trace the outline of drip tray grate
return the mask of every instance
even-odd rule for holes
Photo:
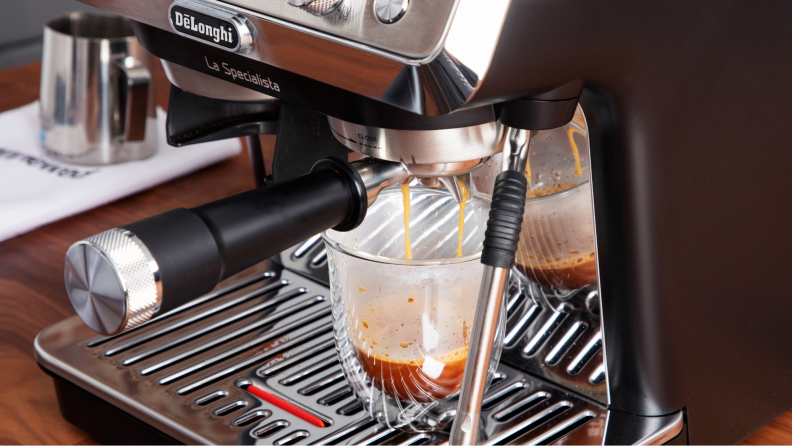
[[[260,274],[203,297],[186,306],[128,332],[110,337],[97,337],[75,316],[45,330],[35,339],[39,363],[49,371],[73,383],[176,440],[190,444],[436,444],[447,441],[447,433],[409,433],[383,427],[368,417],[346,383],[335,352],[328,288],[287,269]],[[602,406],[503,364],[485,401],[482,427],[491,443],[533,443],[557,441],[567,443],[601,443],[607,410]]]

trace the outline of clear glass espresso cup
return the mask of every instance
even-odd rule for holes
[[[327,246],[336,343],[344,372],[358,399],[371,416],[389,427],[413,431],[441,430],[451,422],[462,380],[483,269],[480,259],[485,228],[490,206],[486,199],[471,198],[465,205],[461,258],[458,253],[460,207],[445,190],[432,190],[415,186],[410,188],[411,202],[409,229],[413,259],[406,259],[403,192],[397,187],[383,190],[362,225],[351,232],[326,231],[323,235]],[[491,375],[497,365],[502,344],[500,334],[490,366]]]
[[[597,278],[592,198],[590,183],[589,150],[587,129],[582,111],[579,106],[571,123],[559,128],[537,132],[532,137],[526,174],[530,185],[526,198],[520,239],[515,265],[516,270],[532,281],[544,287],[564,293],[580,289],[595,282]],[[473,181],[478,196],[490,198],[494,186],[495,178],[500,171],[501,155],[496,155],[485,166],[473,172]]]

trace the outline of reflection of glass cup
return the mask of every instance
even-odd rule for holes
[[[596,281],[596,263],[593,220],[591,204],[591,190],[587,181],[570,188],[548,195],[526,199],[521,235],[515,266],[529,278],[546,287],[564,290],[579,289]]]
[[[529,278],[543,286],[560,290],[575,290],[595,282],[597,276],[592,203],[588,157],[588,145],[587,130],[580,107],[570,123],[557,129],[537,132],[532,136],[529,154],[529,168],[526,173],[529,177],[530,185],[526,199],[520,241],[516,258],[516,268]],[[495,178],[500,171],[500,155],[498,155],[473,174],[474,184],[480,196],[486,196],[491,193]]]
[[[439,430],[450,422],[447,411],[456,407],[455,395],[461,387],[467,351],[483,269],[480,259],[484,232],[490,203],[480,198],[471,199],[466,206],[462,257],[455,257],[457,253],[459,205],[446,193],[413,186],[412,191],[410,230],[413,260],[405,260],[404,229],[402,195],[398,188],[387,189],[380,194],[361,226],[350,232],[327,231],[324,236],[329,256],[331,291],[337,345],[345,373],[357,396],[371,416],[388,426],[416,430]],[[493,372],[498,360],[501,342],[499,342],[491,366]]]

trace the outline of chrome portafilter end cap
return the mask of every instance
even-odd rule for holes
[[[162,290],[158,266],[148,249],[135,235],[125,229],[114,228],[73,244],[67,252],[64,267],[64,278],[67,292],[71,302],[78,315],[92,330],[104,335],[111,335],[123,332],[147,322],[160,307],[162,299]]]

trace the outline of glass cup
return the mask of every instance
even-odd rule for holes
[[[403,196],[398,186],[381,192],[362,225],[351,232],[326,231],[323,236],[327,246],[336,343],[344,372],[358,399],[371,416],[389,427],[413,431],[441,430],[451,422],[463,376],[468,346],[483,270],[480,260],[485,228],[490,206],[487,200],[474,197],[465,206],[461,257],[457,257],[460,207],[446,191],[411,187],[410,231],[413,259],[406,259]],[[490,367],[491,375],[497,365],[503,340],[500,335]]]
[[[529,179],[529,190],[526,198],[520,240],[515,265],[517,270],[535,283],[553,290],[568,291],[577,290],[595,282],[597,278],[592,198],[590,185],[589,150],[587,129],[582,111],[579,106],[573,120],[565,126],[551,130],[535,132],[532,136],[526,173]],[[473,172],[473,180],[478,196],[490,197],[495,179],[500,170],[501,155],[496,155],[483,167]]]

